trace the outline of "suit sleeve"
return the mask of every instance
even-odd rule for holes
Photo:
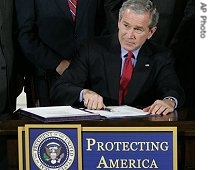
[[[51,98],[53,105],[63,105],[80,106],[81,104],[79,100],[80,92],[85,88],[87,88],[88,80],[89,66],[88,68],[89,62],[88,47],[89,46],[85,45],[80,49],[80,53],[77,56],[72,62],[70,67],[66,70],[56,83],[55,83],[50,92]]]
[[[180,107],[184,104],[185,98],[185,96],[183,88],[181,86],[178,78],[174,68],[174,61],[172,57],[170,56],[170,52],[165,52],[161,54],[158,60],[154,62],[157,62],[158,71],[157,72],[157,79],[156,81],[158,96],[161,96],[163,100],[163,98],[171,96],[176,98],[178,102],[178,106],[176,107]],[[161,57],[162,56],[164,57]]]

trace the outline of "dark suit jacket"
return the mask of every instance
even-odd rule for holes
[[[19,42],[24,54],[36,67],[41,68],[46,71],[55,71],[56,66],[57,67],[61,60],[66,59],[72,59],[74,56],[74,51],[84,39],[89,39],[102,33],[107,31],[102,30],[104,25],[110,25],[104,21],[107,18],[103,18],[105,14],[105,8],[112,8],[112,5],[117,5],[110,0],[79,0],[78,2],[76,24],[73,22],[72,18],[71,13],[68,6],[67,0],[15,0],[16,5],[18,29],[18,38]]]
[[[13,0],[0,0],[0,83],[0,113],[10,113],[14,111],[16,107],[16,97],[22,89],[22,86],[19,88],[16,81],[17,79],[17,71],[16,69],[17,63],[15,60],[14,54],[13,33]]]
[[[184,11],[186,4],[188,0],[170,0],[170,4],[168,0],[152,0],[152,1],[156,6],[157,9],[159,13],[159,20],[157,26],[158,28],[152,39],[158,43],[164,45],[168,47],[171,41],[174,36],[175,32],[176,32],[180,22],[181,22],[182,18],[184,15]]]
[[[74,60],[70,68],[64,72],[64,74],[51,90],[51,96],[55,105],[77,105],[79,100],[79,94],[82,89],[87,88],[92,90],[103,96],[105,105],[118,105],[118,99],[121,64],[121,56],[120,58],[121,48],[116,35],[111,37],[100,38],[83,47],[80,51],[80,56]],[[132,78],[124,103],[125,104],[138,107],[144,107],[150,105],[157,99],[163,99],[164,97],[171,96],[175,97],[178,101],[179,106],[183,105],[184,98],[184,94],[173,68],[173,63],[169,56],[169,52],[162,49],[153,44],[147,42],[142,47],[138,55],[138,59],[133,72]]]

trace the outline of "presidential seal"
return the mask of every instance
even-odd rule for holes
[[[58,169],[63,170],[67,170],[72,164],[74,160],[75,154],[75,149],[73,144],[71,140],[68,136],[61,132],[57,131],[46,131],[38,136],[35,140],[32,146],[32,157],[34,162],[39,169],[58,170]]]

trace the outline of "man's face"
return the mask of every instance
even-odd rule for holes
[[[151,38],[153,34],[156,30],[156,26],[151,29],[149,29],[149,27],[150,17],[148,13],[144,14],[136,14],[134,11],[127,9],[124,13],[121,19],[121,20],[118,21],[118,25],[119,31],[118,36],[121,46],[128,51],[132,51],[137,49],[141,47],[147,39]]]

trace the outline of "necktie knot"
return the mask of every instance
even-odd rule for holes
[[[133,57],[133,54],[130,50],[127,54],[127,58],[130,59]]]

